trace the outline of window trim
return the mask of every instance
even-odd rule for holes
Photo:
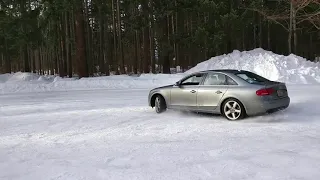
[[[207,75],[207,73],[196,73],[192,74],[181,79],[179,82],[181,86],[201,86],[199,85],[203,84],[203,82],[205,78]],[[202,75],[202,78],[198,85],[183,85],[182,82],[194,76],[198,76],[196,75]]]
[[[240,73],[236,73],[235,76],[245,82],[251,84],[262,84],[267,82],[271,82],[270,80],[264,77],[252,72],[246,71],[244,71]],[[265,81],[263,82],[258,82],[258,81],[251,83],[243,78],[237,75],[241,74],[245,74],[247,77],[247,73],[250,74],[251,74],[258,77],[258,78],[262,78],[261,79]]]
[[[238,83],[231,77],[227,75],[226,75],[229,79],[233,80],[236,84],[227,84],[230,86],[239,86],[239,83]]]
[[[205,86],[223,86],[221,87],[226,86],[239,86],[239,85],[233,78],[228,75],[224,73],[218,72],[208,72],[210,73],[206,73],[205,78],[203,78],[202,83],[198,85]],[[235,85],[231,84],[217,85],[205,85],[204,83],[206,79],[210,74],[218,74],[223,75],[227,78],[225,79],[229,78],[235,82],[236,83]]]

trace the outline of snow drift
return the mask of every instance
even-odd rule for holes
[[[306,59],[292,54],[288,56],[280,55],[274,53],[270,51],[267,51],[260,48],[249,51],[245,51],[241,52],[236,50],[229,54],[225,54],[220,56],[214,57],[204,62],[198,64],[198,65],[186,72],[187,74],[199,71],[214,69],[233,69],[246,70],[254,72],[271,80],[285,82],[289,84],[309,84],[320,83],[320,64],[309,61]]]
[[[113,76],[95,77],[78,79],[74,78],[62,78],[55,76],[40,76],[36,74],[18,72],[13,74],[4,74],[0,75],[0,93],[30,92],[60,91],[75,90],[102,89],[148,89],[159,86],[166,85],[174,83],[183,77],[183,74],[177,74],[173,75],[167,74],[143,74],[139,76],[135,76],[121,75]]]

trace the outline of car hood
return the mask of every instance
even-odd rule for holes
[[[150,91],[153,91],[163,89],[169,88],[173,87],[173,83],[172,85],[168,85],[155,88]]]

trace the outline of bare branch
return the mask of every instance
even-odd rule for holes
[[[297,17],[298,19],[303,18],[296,23],[298,24],[308,20],[313,19],[315,17],[320,15],[320,7],[318,11],[319,12],[317,12],[313,14],[306,14],[302,16]]]
[[[288,14],[277,14],[269,15],[270,13],[269,12],[254,8],[245,8],[243,9],[254,11],[265,17],[267,19],[272,21],[277,24],[281,26],[287,31],[289,31],[289,28],[287,27],[282,23],[279,21],[285,21],[287,25],[287,23],[286,19],[287,20],[289,19]]]
[[[297,21],[296,25],[297,24],[300,24],[307,21],[311,23],[318,29],[320,25],[320,0],[287,0],[286,3],[290,4],[292,2],[295,10],[293,12]],[[287,23],[288,20],[290,20],[290,14],[291,14],[290,10],[286,10],[284,11],[278,12],[275,10],[270,10],[270,11],[254,8],[242,8],[244,9],[254,11],[265,17],[265,18],[274,22],[277,24],[281,25],[285,30],[289,31],[290,29],[289,25]],[[308,7],[312,7],[311,6],[317,7],[316,10],[311,11],[313,12],[308,12]]]
[[[308,6],[309,6],[309,4],[313,3],[314,0],[292,0],[294,7],[295,5],[296,11],[297,12],[303,9]]]
[[[316,29],[320,30],[320,23],[319,21],[317,25],[314,21],[310,21],[314,26]]]

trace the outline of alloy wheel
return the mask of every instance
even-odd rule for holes
[[[155,103],[155,108],[157,113],[161,112],[161,100],[159,96],[157,98],[156,96]]]
[[[242,114],[242,109],[239,103],[235,101],[232,100],[225,103],[224,109],[224,113],[226,117],[230,120],[236,120],[240,118]]]

